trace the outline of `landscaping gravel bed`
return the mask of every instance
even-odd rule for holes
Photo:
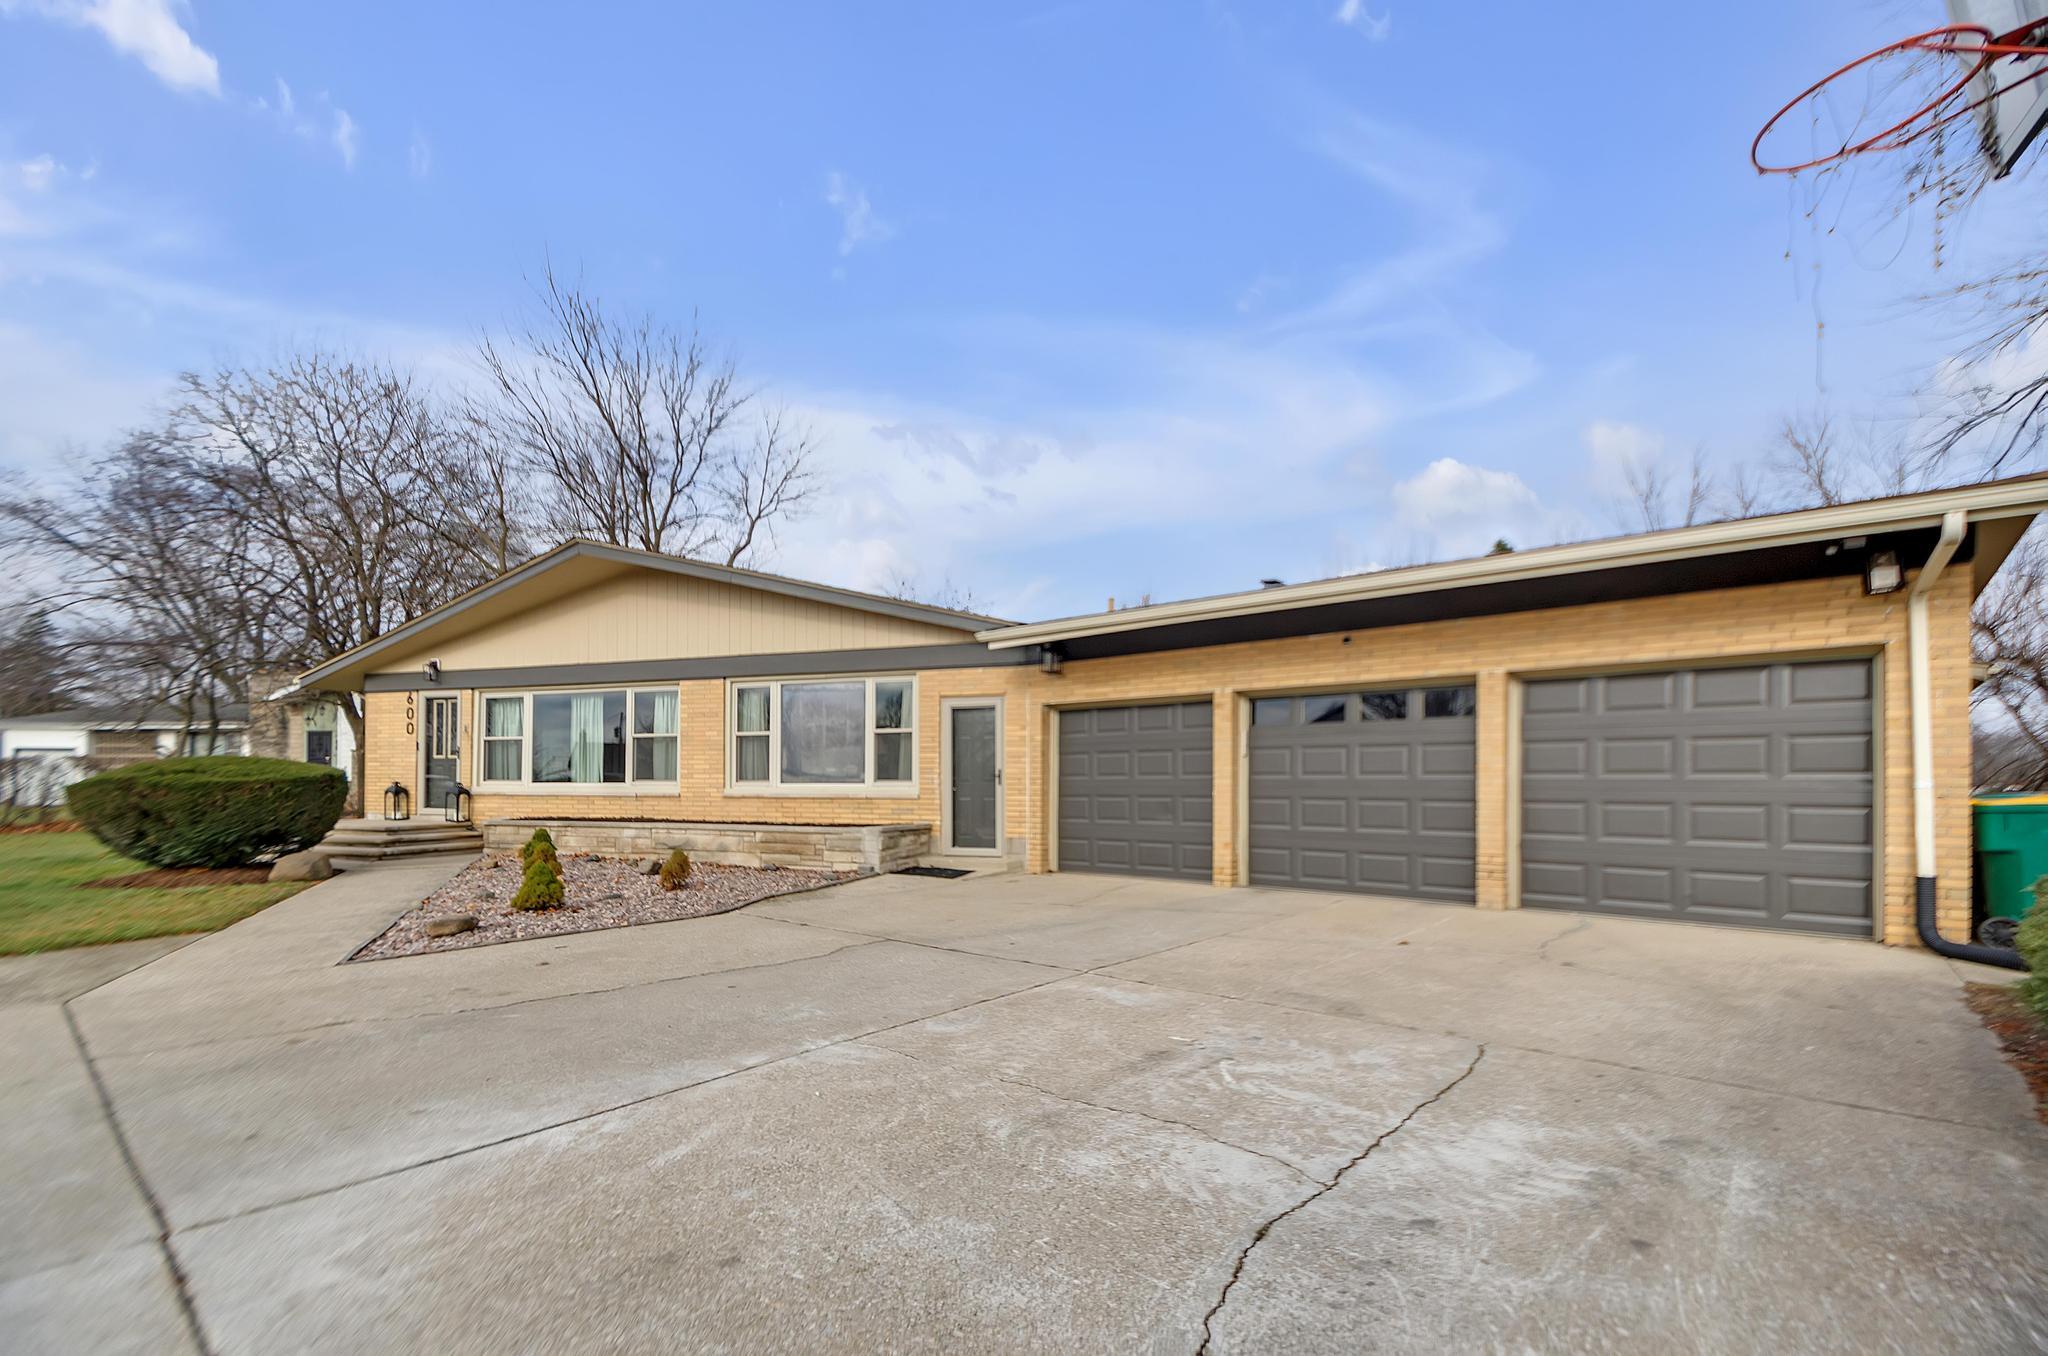
[[[522,878],[517,854],[493,854],[469,866],[349,958],[363,960],[454,950],[500,942],[714,915],[766,899],[854,879],[863,873],[697,864],[682,889],[664,892],[657,877],[642,873],[634,860],[581,854],[560,857],[566,904],[556,910],[516,911],[509,906]],[[424,931],[427,919],[458,914],[475,915],[477,928],[447,937],[428,937]]]

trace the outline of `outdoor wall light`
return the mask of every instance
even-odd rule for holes
[[[1903,571],[1896,553],[1891,551],[1881,551],[1872,554],[1867,561],[1865,577],[1865,592],[1870,595],[1888,594],[1901,588],[1904,582]]]
[[[441,669],[437,660],[427,660],[423,667],[423,674],[426,681],[431,684],[437,684],[440,680]]]
[[[1063,660],[1062,654],[1057,647],[1047,646],[1041,650],[1039,658],[1039,667],[1043,673],[1056,675],[1061,671]]]

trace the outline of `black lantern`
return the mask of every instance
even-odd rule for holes
[[[444,808],[445,816],[448,821],[461,823],[468,822],[470,816],[469,803],[472,795],[468,788],[457,782],[444,794]]]
[[[411,797],[407,788],[395,780],[385,791],[383,796],[384,818],[388,820],[408,820],[411,814]]]

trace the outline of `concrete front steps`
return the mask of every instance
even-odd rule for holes
[[[313,849],[328,857],[332,866],[339,871],[382,862],[443,855],[477,855],[484,850],[483,833],[473,824],[425,818],[404,820],[343,819]]]

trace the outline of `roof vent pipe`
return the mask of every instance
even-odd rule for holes
[[[1264,578],[1259,581],[1262,589],[1272,589],[1284,586],[1284,581],[1277,578]]]
[[[1931,704],[1931,666],[1927,599],[1962,540],[1968,523],[1965,511],[1953,510],[1944,513],[1939,538],[1912,584],[1908,596],[1908,656],[1915,851],[1915,922],[1920,941],[1939,956],[2023,970],[2027,967],[2014,949],[1950,942],[1941,936],[1936,920],[1937,872],[1934,812],[1933,746]]]

